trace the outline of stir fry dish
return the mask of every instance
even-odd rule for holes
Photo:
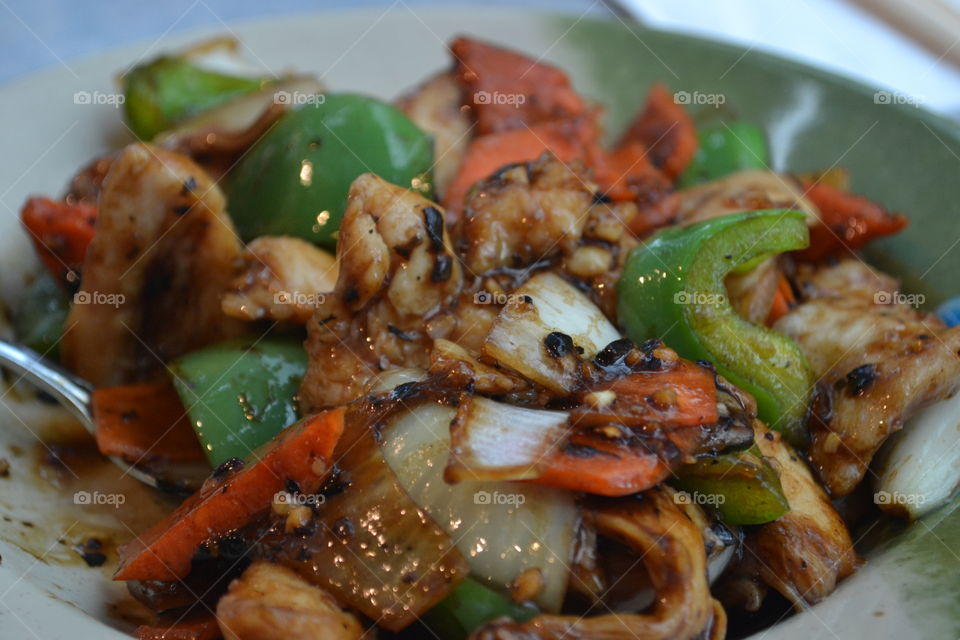
[[[98,450],[138,469],[184,501],[174,511],[121,546],[114,577],[156,615],[134,633],[142,640],[349,640],[383,637],[495,640],[719,639],[744,635],[825,599],[863,563],[850,534],[868,517],[918,518],[952,497],[960,470],[937,464],[938,452],[960,440],[953,418],[960,410],[960,330],[917,308],[893,278],[866,263],[856,251],[907,226],[907,218],[851,192],[845,170],[783,174],[770,170],[764,130],[751,121],[702,119],[663,85],[653,85],[620,137],[604,136],[604,107],[578,93],[563,69],[470,36],[449,43],[450,66],[392,102],[328,89],[313,75],[257,76],[223,67],[223,41],[143,62],[122,75],[124,123],[137,140],[82,167],[59,199],[32,197],[21,216],[43,268],[15,316],[19,340],[91,383]]]

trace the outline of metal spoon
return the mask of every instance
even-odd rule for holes
[[[0,366],[13,372],[55,398],[57,402],[77,418],[86,430],[96,436],[96,424],[93,418],[91,400],[94,387],[91,383],[46,360],[39,354],[25,346],[0,339]],[[111,461],[132,477],[152,487],[177,490],[194,488],[195,482],[162,477],[158,474],[131,464],[116,456],[108,456]]]

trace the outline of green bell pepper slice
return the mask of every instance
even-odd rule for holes
[[[630,338],[638,343],[650,338],[659,337],[686,359],[712,361],[721,375],[756,398],[760,418],[799,447],[805,440],[804,419],[814,380],[804,356],[794,341],[781,333],[749,323],[735,312],[727,299],[723,280],[729,273],[748,268],[774,253],[801,249],[809,243],[804,213],[785,210],[764,210],[718,217],[685,227],[673,227],[662,230],[643,246],[633,249],[617,285],[619,321]]]
[[[264,339],[254,344],[247,340],[233,340],[186,354],[170,363],[175,386],[210,463],[214,467],[231,458],[244,458],[286,427],[299,419],[295,398],[307,364],[307,357],[301,342],[275,339]]]
[[[685,188],[703,182],[718,179],[736,172],[754,169],[761,170],[769,167],[769,161],[766,138],[762,129],[752,123],[740,121],[731,123],[724,123],[703,129],[698,132],[699,147],[690,164],[678,180],[678,186]]]
[[[726,523],[733,525],[755,525],[775,521],[789,510],[789,504],[783,492],[778,473],[765,461],[757,446],[753,445],[749,450],[722,454],[702,458],[693,463],[678,467],[670,484],[684,491],[699,504],[711,504],[715,506]]]
[[[270,81],[266,79],[233,76],[201,68],[183,58],[163,56],[136,67],[122,77],[125,117],[130,128],[141,139],[150,140],[158,134],[195,115],[224,103],[231,99],[257,90]]]
[[[12,321],[14,332],[19,342],[47,357],[55,358],[58,353],[58,347],[69,310],[69,299],[62,289],[48,272],[44,270],[38,274],[15,309],[12,310]]]
[[[539,613],[535,607],[516,604],[508,597],[491,589],[472,578],[466,578],[448,596],[422,616],[422,622],[443,640],[466,640],[473,631],[485,623],[500,617],[506,616],[523,623]]]
[[[401,112],[389,105],[369,97],[351,94],[326,94],[323,99],[285,114],[229,174],[227,189],[230,212],[240,234],[246,241],[261,235],[293,235],[333,249],[351,184],[362,173],[373,172],[390,183],[419,190],[430,197],[433,140]]]

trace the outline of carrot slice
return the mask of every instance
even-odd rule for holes
[[[141,625],[135,630],[134,634],[138,640],[215,640],[222,636],[216,617],[207,611],[203,610],[189,614],[181,620],[172,619],[169,625],[163,623],[163,618],[172,618],[175,614],[167,614],[155,625]]]
[[[632,142],[638,142],[649,150],[653,165],[666,173],[671,179],[676,180],[683,172],[692,160],[698,147],[698,140],[695,125],[685,109],[676,103],[673,96],[663,84],[656,84],[650,89],[645,106],[627,129],[618,146],[622,147]]]
[[[592,392],[613,391],[613,401],[600,407],[582,406],[571,411],[570,422],[576,426],[601,426],[605,424],[619,424],[633,426],[655,423],[672,427],[692,427],[716,422],[718,418],[714,374],[704,367],[681,359],[672,368],[662,371],[637,372],[591,388]]]
[[[94,391],[92,397],[93,418],[97,426],[96,437],[98,448],[105,455],[118,457],[131,463],[158,461],[173,463],[203,463],[206,459],[180,399],[171,383],[165,382],[99,388]]]
[[[779,276],[778,286],[772,302],[771,307],[765,322],[766,326],[771,326],[780,318],[787,314],[793,307],[796,303],[796,299],[789,281],[782,272]]]
[[[582,438],[577,435],[572,437],[565,447],[549,459],[542,474],[529,482],[574,491],[613,497],[628,495],[650,488],[662,480],[669,474],[670,466],[651,451],[640,451],[596,438]]]
[[[666,174],[653,165],[646,147],[635,141],[630,141],[609,152],[597,147],[591,148],[588,161],[601,194],[614,202],[632,201],[638,206],[638,214],[630,219],[629,226],[632,233],[639,237],[672,221],[678,212],[679,200],[671,180]]]
[[[529,127],[481,136],[472,140],[454,180],[449,186],[445,195],[444,206],[450,212],[459,213],[462,209],[466,194],[477,181],[484,179],[506,165],[535,160],[545,151],[551,152],[564,162],[586,158],[588,149],[593,145],[597,135],[596,127],[592,115],[584,115],[579,117],[543,123]]]
[[[56,201],[42,197],[34,197],[27,200],[21,212],[22,222],[29,232],[36,251],[43,264],[59,283],[66,284],[69,271],[78,272],[84,260],[88,246],[93,238],[98,209],[90,204],[81,202],[71,203]]]
[[[667,371],[634,373],[597,387],[593,391],[611,391],[615,400],[600,408],[588,407],[572,410],[569,420],[577,430],[548,460],[541,475],[530,482],[606,496],[623,496],[650,488],[664,479],[672,468],[694,452],[701,439],[700,425],[714,424],[718,419],[715,382],[711,371],[689,362],[681,361]]]
[[[593,170],[593,174],[602,194],[614,201],[622,201],[635,200],[643,194],[651,190],[668,191],[672,189],[672,183],[669,178],[652,164],[650,155],[646,147],[634,140],[608,153],[598,148],[592,149],[589,162]]]
[[[451,42],[450,49],[455,58],[456,77],[463,89],[466,102],[473,109],[477,124],[477,133],[481,135],[529,126],[548,120],[563,119],[579,115],[585,111],[584,101],[574,90],[566,74],[556,67],[536,61],[521,54],[473,39],[462,37]]]
[[[215,470],[212,481],[186,501],[176,510],[145,533],[120,548],[120,567],[113,578],[117,580],[156,580],[169,581],[183,578],[190,573],[191,561],[201,544],[245,525],[256,515],[269,508],[274,494],[284,488],[288,480],[294,481],[304,493],[316,493],[325,477],[334,448],[343,431],[345,410],[341,407],[308,417],[283,431],[255,454],[255,461],[232,474],[221,469]],[[217,474],[222,471],[226,477],[218,479]]]
[[[810,246],[797,253],[802,260],[817,261],[847,249],[854,250],[861,247],[874,238],[894,234],[906,227],[909,221],[902,215],[889,212],[879,205],[867,199],[837,188],[824,182],[804,182],[805,194],[818,208],[821,220],[810,229]]]

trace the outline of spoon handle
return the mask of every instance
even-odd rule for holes
[[[47,361],[39,354],[24,346],[0,339],[0,366],[10,370],[51,395],[77,418],[89,432],[95,432],[91,411],[91,395],[93,388],[90,383]]]

